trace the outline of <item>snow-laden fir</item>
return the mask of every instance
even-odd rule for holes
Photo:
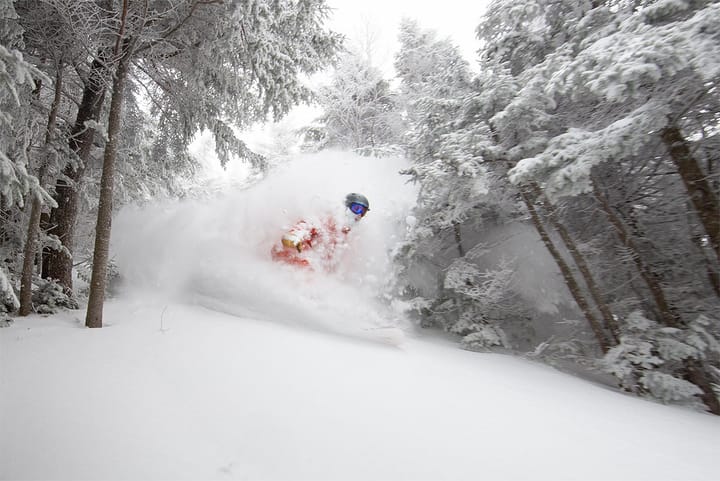
[[[458,350],[455,344],[410,328],[399,309],[383,300],[390,267],[388,255],[404,233],[416,191],[396,172],[405,166],[402,160],[360,158],[349,154],[327,153],[299,158],[271,172],[263,182],[239,189],[236,182],[211,199],[159,203],[123,210],[115,223],[113,252],[122,276],[114,299],[106,305],[105,329],[84,329],[82,312],[66,311],[56,316],[19,318],[0,333],[0,479],[361,479],[712,480],[720,473],[720,420],[713,416],[647,402],[515,357]],[[372,211],[352,233],[349,252],[334,275],[318,275],[271,263],[268,251],[286,226],[311,213],[333,208],[347,191],[361,191],[370,198]],[[539,301],[544,278],[527,275],[523,287],[527,298]]]

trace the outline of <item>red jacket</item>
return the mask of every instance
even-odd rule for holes
[[[338,245],[344,243],[346,236],[351,227],[345,226],[338,228],[337,223],[332,217],[328,217],[318,225],[314,225],[302,219],[283,235],[280,244],[272,247],[271,254],[273,260],[310,268],[312,263],[321,262],[326,270],[332,270]]]

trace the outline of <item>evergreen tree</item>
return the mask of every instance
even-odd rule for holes
[[[617,2],[516,1],[493,1],[478,32],[482,40],[480,74],[463,89],[449,77],[437,80],[451,54],[435,60],[431,49],[440,47],[410,23],[403,26],[403,47],[397,59],[410,129],[406,141],[413,165],[408,172],[422,186],[407,244],[398,252],[400,285],[423,316],[423,323],[435,323],[464,336],[466,347],[528,349],[546,360],[569,359],[593,369],[608,368],[625,388],[661,401],[697,405],[720,414],[713,383],[717,381],[717,308],[720,297],[716,243],[718,168],[712,146],[717,142],[717,31],[717,5],[713,2]],[[531,335],[524,344],[508,320],[524,316],[538,318],[537,307],[513,296],[515,279],[508,273],[521,267],[506,258],[490,266],[484,256],[493,233],[531,221],[590,328],[568,329],[545,340]],[[555,327],[535,323],[537,331],[552,332]],[[451,71],[464,77],[462,67]],[[643,354],[656,359],[644,362]]]
[[[688,331],[695,316],[714,310],[708,285],[700,280],[706,271],[714,278],[714,265],[704,270],[700,246],[693,246],[684,205],[688,200],[672,178],[674,165],[704,228],[710,253],[715,248],[713,232],[717,231],[716,195],[679,127],[707,88],[712,91],[718,63],[701,60],[710,52],[718,51],[718,37],[707,27],[717,21],[717,6],[706,3],[649,2],[646,6],[628,5],[596,6],[571,26],[565,44],[536,56],[517,74],[522,86],[517,97],[491,119],[516,165],[510,173],[511,180],[519,185],[540,184],[550,200],[562,207],[566,221],[579,202],[568,203],[562,198],[592,192],[586,207],[600,206],[625,252],[637,269],[631,274],[645,281],[638,288],[650,293],[651,309],[663,325]],[[688,356],[673,374],[694,384],[708,409],[718,414],[720,408],[709,382],[711,370],[707,362]],[[657,239],[674,238],[673,248],[647,249],[634,238],[655,239],[649,230],[663,211],[665,224]],[[586,252],[573,258],[591,294],[590,279],[599,284]],[[683,296],[674,295],[677,286],[691,286],[693,309],[684,308]],[[606,302],[607,296],[598,284],[592,297],[599,309]],[[628,310],[630,293],[617,297],[614,305]],[[680,268],[671,259],[680,254],[691,261]],[[592,243],[590,232],[577,229],[571,239],[583,236]],[[551,222],[558,208],[543,201]],[[620,214],[606,202],[609,194],[621,208]],[[615,169],[598,171],[600,163],[614,163]],[[625,339],[628,320],[615,339]],[[562,238],[570,253],[580,251]],[[648,211],[637,212],[640,203],[648,203]],[[617,169],[625,173],[621,179],[611,173]],[[616,311],[611,318],[630,316]],[[574,231],[555,224],[562,237],[562,230]],[[668,233],[668,220],[674,227]],[[677,234],[685,232],[684,242]]]
[[[32,138],[34,119],[29,115],[32,92],[36,89],[35,78],[45,78],[43,74],[25,59],[21,51],[23,44],[22,35],[23,31],[11,0],[1,0],[0,5],[0,109],[0,172],[0,197],[3,207],[9,207],[18,204],[22,205],[24,196],[34,179],[28,168],[27,148]]]
[[[39,120],[33,107],[40,93],[40,85],[47,77],[38,69],[25,59],[21,51],[24,47],[22,27],[12,1],[2,0],[0,4],[0,203],[2,210],[0,221],[0,235],[2,239],[2,252],[3,270],[0,294],[5,300],[3,305],[12,311],[20,305],[11,288],[15,272],[20,270],[19,266],[11,264],[12,273],[4,274],[5,265],[16,262],[22,245],[22,215],[20,210],[25,204],[25,195],[30,193],[32,205],[37,208],[36,204],[50,198],[41,187],[33,171],[31,150],[35,141]],[[24,282],[28,290],[30,283]]]
[[[487,258],[487,226],[502,224],[515,215],[515,201],[498,188],[502,173],[493,166],[482,166],[482,153],[489,145],[489,130],[477,127],[475,116],[478,98],[472,87],[468,65],[449,41],[436,39],[433,32],[420,29],[416,23],[406,20],[401,27],[401,46],[395,65],[399,76],[408,125],[405,141],[413,165],[406,172],[420,187],[414,222],[406,243],[397,255],[401,265],[400,287],[420,310],[424,324],[437,324],[452,332],[462,335],[464,344],[469,348],[512,347],[505,330],[512,319],[524,324],[525,306],[513,288],[512,261],[503,258],[498,262]]]

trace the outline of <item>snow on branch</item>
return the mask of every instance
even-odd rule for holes
[[[550,199],[554,201],[563,196],[572,196],[591,191],[590,173],[593,167],[603,162],[624,159],[637,154],[650,141],[648,133],[656,132],[666,124],[669,111],[664,103],[652,101],[641,106],[630,114],[615,121],[603,129],[592,131],[580,128],[571,128],[566,132],[550,140],[547,149],[537,156],[521,160],[509,173],[510,181],[517,185],[533,180],[545,181],[545,191]]]
[[[688,19],[659,26],[650,26],[645,21],[652,10],[643,15],[631,16],[622,23],[618,31],[594,41],[564,68],[555,74],[548,86],[548,92],[563,95],[569,93],[577,100],[589,91],[598,96],[612,102],[624,102],[645,97],[652,86],[687,69],[694,71],[704,80],[710,80],[720,75],[720,32],[717,27],[720,23],[720,4],[714,3],[700,10]]]

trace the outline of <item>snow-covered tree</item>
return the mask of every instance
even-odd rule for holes
[[[694,330],[696,319],[706,319],[707,339],[718,339],[716,312],[720,296],[718,266],[713,234],[719,215],[713,217],[718,191],[716,144],[718,129],[716,75],[718,39],[714,28],[718,6],[714,2],[632,1],[591,2],[505,0],[492,2],[479,29],[481,70],[468,87],[447,91],[459,84],[448,78],[438,83],[429,38],[405,24],[405,38],[398,62],[409,126],[406,146],[414,163],[408,172],[421,187],[407,242],[398,252],[400,284],[426,323],[435,323],[475,341],[474,348],[486,348],[501,339],[517,349],[512,335],[491,334],[527,311],[498,263],[488,264],[483,236],[514,222],[532,224],[554,261],[570,294],[588,322],[586,329],[573,322],[571,352],[563,335],[532,339],[540,358],[551,352],[592,369],[599,354],[612,353],[618,363],[629,362],[633,312],[642,311],[659,328],[648,331],[648,342],[657,342],[668,329],[681,338]],[[663,386],[672,376],[715,414],[720,410],[712,385],[716,375],[717,355],[705,354],[655,365],[643,381],[659,400]],[[596,345],[583,342],[589,332]],[[463,68],[452,69],[461,78]],[[714,56],[703,63],[703,55]],[[546,325],[540,331],[554,331]]]
[[[323,146],[350,148],[362,153],[379,153],[392,150],[398,142],[402,123],[397,107],[394,93],[391,91],[389,82],[383,78],[379,69],[373,66],[364,58],[358,54],[347,52],[336,65],[329,84],[319,89],[317,100],[324,113],[319,122],[322,126]]]
[[[562,50],[562,41],[570,36],[571,28],[583,18],[589,7],[585,4],[575,5],[565,2],[510,2],[492,2],[478,32],[484,46],[481,51],[482,69],[476,80],[476,91],[472,119],[468,119],[476,131],[486,130],[484,145],[479,144],[483,161],[503,166],[502,170],[513,167],[517,161],[544,148],[548,137],[562,125],[552,112],[558,104],[543,91],[548,78],[542,67],[550,55]],[[589,323],[602,350],[606,350],[616,336],[617,331],[613,317],[597,288],[596,282],[574,240],[558,217],[554,209],[547,209],[540,190],[536,185],[522,185],[517,193],[525,205],[532,223],[555,261],[570,292]],[[562,253],[566,250],[572,255],[572,263],[565,260]],[[558,21],[557,15],[563,16],[563,21]],[[515,35],[523,31],[527,35]],[[558,246],[556,236],[562,243]]]
[[[34,1],[16,0],[16,7],[25,31],[25,53],[56,82],[46,82],[40,92],[40,104],[48,113],[44,115],[43,124],[47,124],[49,113],[53,108],[53,92],[58,84],[62,82],[62,95],[58,107],[58,132],[50,132],[49,143],[42,149],[53,155],[40,155],[38,170],[44,165],[47,178],[42,181],[52,189],[57,205],[41,223],[50,233],[43,243],[58,248],[46,249],[43,261],[43,275],[58,280],[70,294],[72,286],[72,257],[84,173],[92,163],[91,159],[95,142],[102,143],[103,139],[95,135],[109,77],[109,40],[104,16],[96,14],[98,9],[108,9],[109,2],[99,3],[93,0],[52,0]]]
[[[7,275],[4,269],[0,269],[0,296],[2,300],[0,303],[0,325],[3,326],[9,322],[8,317],[8,313],[11,313],[17,309],[20,304],[15,294],[12,284],[9,280]]]
[[[399,33],[400,47],[394,63],[397,76],[400,80],[400,105],[405,114],[408,127],[405,142],[413,159],[418,162],[432,162],[437,148],[437,142],[442,135],[451,131],[449,122],[457,117],[463,105],[463,98],[470,90],[470,78],[469,67],[456,46],[447,39],[437,39],[435,31],[422,29],[415,21],[405,19],[401,24]]]
[[[22,53],[22,28],[18,21],[18,17],[11,0],[1,0],[0,5],[0,181],[0,200],[5,207],[23,203],[23,197],[34,178],[28,171],[27,147],[32,135],[32,126],[28,124],[30,118],[26,113],[30,105],[30,96],[35,87],[34,77],[41,77],[42,73],[26,60]]]
[[[605,27],[579,45],[582,50],[554,74],[546,89],[547,93],[555,98],[569,97],[576,101],[589,97],[601,100],[615,108],[598,124],[568,126],[567,130],[553,137],[546,149],[534,156],[526,156],[511,173],[512,180],[519,182],[532,178],[546,182],[546,191],[552,198],[591,191],[590,173],[593,166],[603,162],[617,162],[637,153],[654,139],[648,132],[661,139],[687,188],[689,196],[705,229],[713,249],[720,261],[720,204],[701,167],[689,147],[687,137],[695,130],[691,124],[684,128],[689,132],[683,134],[684,118],[699,100],[714,91],[720,70],[720,37],[711,26],[720,21],[720,5],[713,2],[674,2],[660,1]]]
[[[712,396],[712,387],[699,365],[709,360],[717,361],[720,354],[720,342],[710,331],[711,320],[701,315],[689,323],[686,328],[665,327],[648,319],[636,310],[628,316],[625,323],[626,329],[619,345],[610,350],[604,359],[606,370],[617,377],[623,389],[666,403],[681,404],[701,408],[703,401],[706,405],[717,404],[717,399],[708,398]],[[703,384],[706,390],[700,389]]]
[[[491,133],[485,125],[476,121],[478,95],[472,84],[468,65],[455,46],[447,40],[438,40],[433,32],[421,29],[415,22],[405,21],[401,27],[401,48],[394,63],[401,81],[400,86],[409,129],[405,137],[406,149],[413,163],[406,173],[420,186],[417,206],[406,242],[397,256],[400,266],[400,288],[421,307],[423,324],[437,324],[452,332],[462,335],[466,347],[476,349],[511,346],[512,342],[504,331],[510,318],[524,318],[525,308],[512,286],[511,261],[499,262],[488,257],[484,239],[491,227],[501,225],[517,213],[512,189],[502,189],[502,167],[483,164],[483,155],[490,145]]]
[[[26,246],[25,266],[22,278],[21,307],[26,310],[30,305],[32,266],[36,249],[35,242],[41,202],[50,200],[48,194],[42,189],[40,175],[32,164],[38,137],[44,137],[48,145],[50,136],[37,133],[41,130],[37,105],[42,92],[41,84],[49,78],[25,58],[21,50],[25,48],[23,37],[24,32],[12,2],[2,1],[0,5],[0,191],[0,201],[5,211],[2,222],[2,231],[4,240],[16,240],[3,246],[3,260],[16,260],[21,250],[22,215],[19,210],[25,205],[25,195],[29,194],[28,209],[32,211],[30,225],[28,229],[30,242],[25,241]],[[41,157],[47,156],[49,151],[42,149]],[[14,265],[15,270],[20,271],[19,265]],[[6,287],[11,283],[5,282],[1,286]]]

